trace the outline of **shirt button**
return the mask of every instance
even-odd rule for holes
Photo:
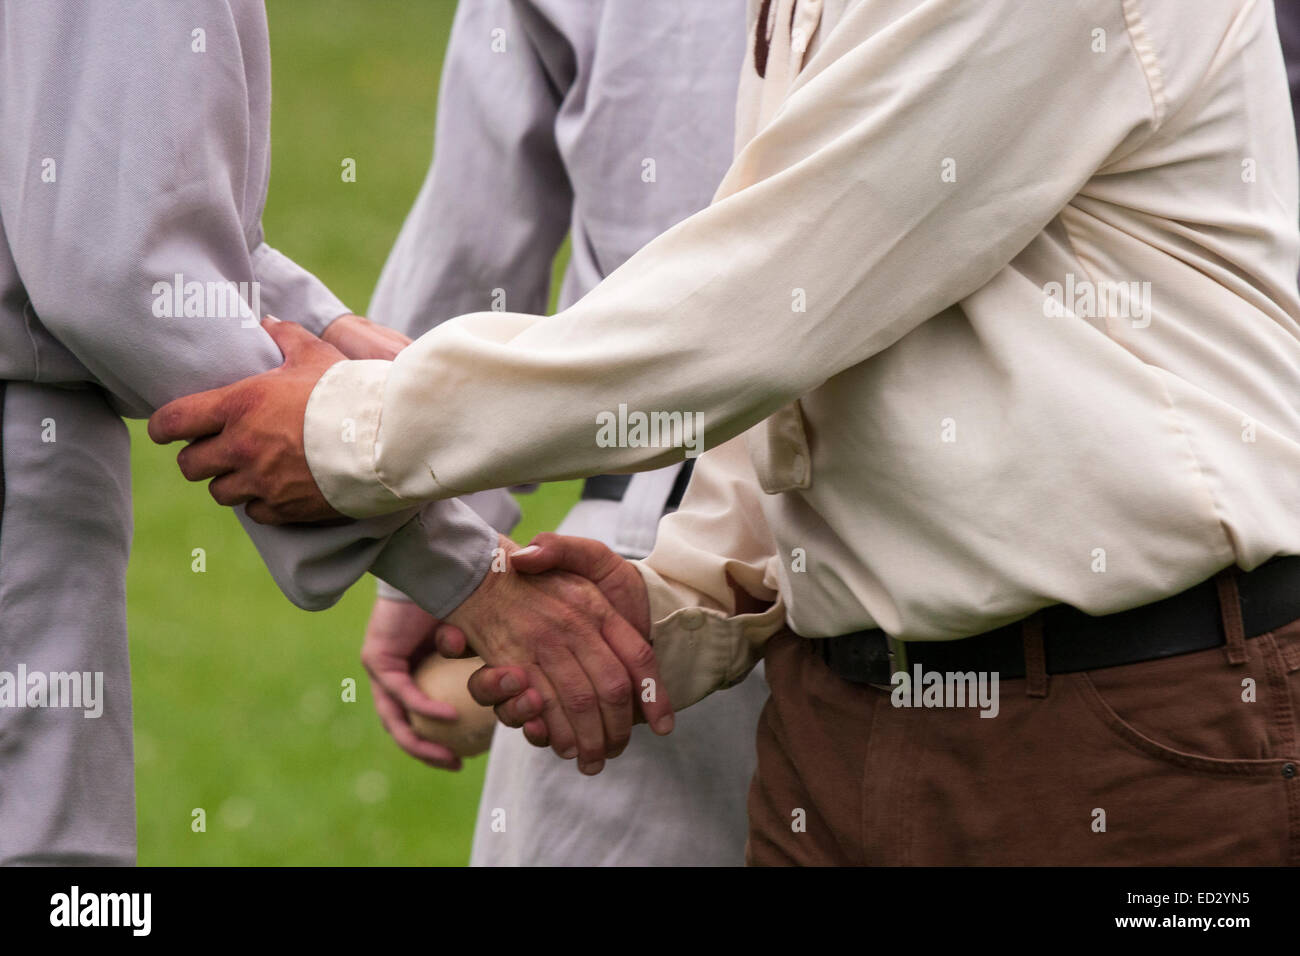
[[[793,477],[796,483],[801,484],[805,481],[807,472],[807,462],[805,456],[801,454],[796,454],[793,459],[792,464]]]
[[[1282,776],[1286,779],[1291,779],[1295,777],[1297,773],[1297,766],[1293,763],[1287,763],[1282,768]]]
[[[704,616],[703,612],[697,609],[688,609],[681,614],[680,622],[682,628],[689,631],[694,631],[700,629],[704,624]]]

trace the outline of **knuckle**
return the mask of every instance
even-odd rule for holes
[[[494,711],[499,721],[506,726],[514,728],[522,726],[523,721],[516,715],[513,707],[509,704],[500,704],[495,707]]]
[[[639,641],[629,655],[630,663],[634,669],[642,671],[649,671],[655,668],[657,662],[652,645],[644,641]]]
[[[618,707],[629,704],[632,696],[632,685],[626,674],[619,677],[610,679],[604,682],[599,692],[601,701],[607,705]]]
[[[232,460],[241,463],[253,461],[256,456],[257,445],[246,437],[240,436],[231,440],[229,447],[229,455]]]
[[[604,759],[605,755],[605,747],[603,739],[597,739],[592,741],[580,743],[579,748],[579,756],[580,762],[585,763],[592,762]]]
[[[576,715],[585,715],[593,712],[596,708],[598,703],[596,694],[587,688],[577,690],[573,690],[566,694],[564,699],[565,709]]]

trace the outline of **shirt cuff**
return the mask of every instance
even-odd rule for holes
[[[503,490],[495,490],[466,495],[456,500],[464,504],[499,533],[508,535],[516,525],[521,515],[520,508],[510,493]],[[412,601],[408,595],[383,580],[378,580],[377,597],[385,600]],[[491,543],[493,548],[497,547],[499,541],[494,537]],[[439,544],[444,540],[440,536]],[[426,509],[431,511],[433,505]]]
[[[643,561],[632,561],[646,583],[650,609],[651,640],[664,688],[675,711],[679,711],[718,690],[733,686],[745,678],[762,657],[763,646],[785,624],[785,605],[779,597],[771,607],[762,612],[729,616],[723,611],[714,608],[682,605],[680,594]]]
[[[352,517],[370,517],[408,508],[419,503],[403,499],[384,484],[376,469],[379,424],[385,386],[392,363],[378,360],[341,361],[327,369],[312,391],[304,417],[304,445],[308,466],[322,494],[337,511]]]
[[[283,321],[297,322],[318,337],[334,319],[350,312],[346,305],[334,295],[320,279],[263,241],[252,250],[251,259],[255,279],[258,284],[261,311],[263,315],[270,314]]]
[[[403,592],[382,580],[377,580],[377,591],[376,595],[378,599],[397,601],[412,603],[412,599]]]
[[[432,503],[424,507],[417,516],[393,534],[371,569],[374,575],[412,600],[435,617],[445,619],[477,588],[490,568],[499,540],[497,532],[462,502],[452,500]]]

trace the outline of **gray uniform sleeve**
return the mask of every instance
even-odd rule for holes
[[[434,162],[384,269],[370,310],[372,317],[415,338],[451,317],[478,311],[517,311],[540,314],[547,310],[553,259],[568,230],[573,195],[556,142],[556,119],[564,91],[572,83],[573,57],[561,35],[527,4],[501,0],[477,0],[458,5],[441,82]]]
[[[467,312],[509,308],[542,313],[548,305],[553,260],[569,228],[573,194],[556,142],[556,121],[564,90],[573,82],[574,58],[562,35],[527,5],[504,0],[479,0],[458,5],[440,86],[435,159],[383,271],[368,315],[415,338],[447,319]],[[519,511],[508,491],[501,488],[460,498],[505,534],[517,523]],[[401,600],[399,590],[380,586],[381,597]]]
[[[280,365],[278,349],[256,323],[225,306],[214,311],[214,295],[237,283],[259,283],[262,308],[318,331],[345,309],[316,279],[262,242],[260,219],[269,165],[269,54],[264,9],[258,0],[5,0],[0,21],[0,210],[16,268],[39,325],[78,358],[123,414],[140,416],[181,395],[220,386]],[[496,533],[465,505],[454,502],[327,529],[258,527],[238,512],[277,583],[295,604],[312,610],[329,606],[369,568],[409,594],[434,615],[445,616],[476,586],[490,563]]]

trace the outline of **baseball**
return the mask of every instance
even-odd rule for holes
[[[493,709],[477,704],[470,695],[466,685],[471,674],[484,664],[480,658],[449,659],[433,654],[420,664],[414,675],[417,685],[431,699],[453,705],[459,713],[458,720],[448,721],[431,719],[419,714],[409,713],[411,725],[420,737],[447,747],[460,757],[470,757],[484,752],[489,748],[496,719]]]

